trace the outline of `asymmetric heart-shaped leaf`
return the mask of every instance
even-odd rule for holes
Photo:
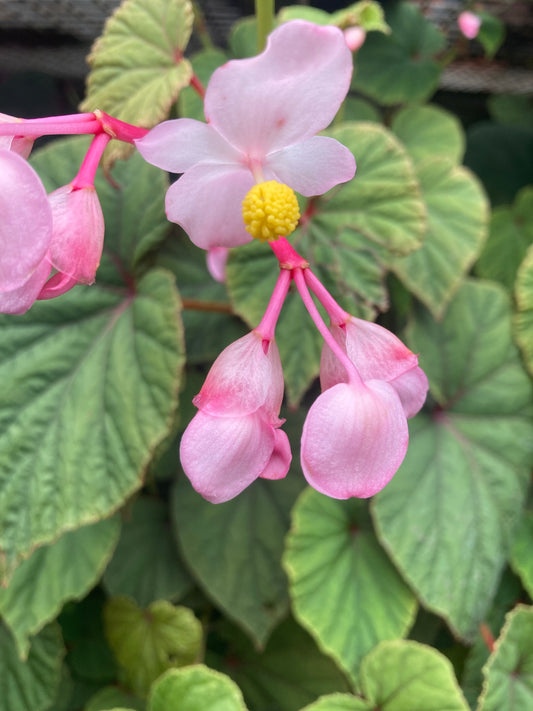
[[[284,564],[289,576],[291,598],[295,615],[316,640],[321,649],[332,656],[344,670],[356,679],[361,660],[380,641],[404,636],[413,622],[416,609],[416,600],[391,563],[375,538],[368,515],[366,503],[359,500],[337,501],[324,496],[309,488],[302,494],[293,510],[293,524],[287,540]]]
[[[373,510],[378,536],[423,604],[446,619],[453,630],[466,639],[471,639],[489,607],[510,548],[523,503],[533,457],[529,444],[533,434],[533,425],[528,412],[532,395],[531,382],[521,366],[516,349],[511,342],[509,305],[504,291],[495,285],[469,282],[459,292],[450,305],[443,322],[437,325],[428,312],[421,311],[408,330],[408,343],[413,350],[420,353],[420,363],[428,376],[432,396],[437,402],[430,414],[420,414],[412,422],[409,448],[403,464],[391,483],[375,498]]]
[[[456,164],[460,163],[464,152],[466,139],[460,122],[455,115],[435,105],[427,105],[425,106],[412,106],[402,109],[394,116],[391,126],[392,131],[396,134],[408,151],[416,165],[430,158],[442,157]]]
[[[203,665],[196,665],[178,670],[170,670],[155,683],[151,691],[148,711],[247,711],[240,690],[230,678]]]

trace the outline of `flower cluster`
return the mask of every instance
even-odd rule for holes
[[[129,126],[100,112],[31,120],[24,120],[0,114],[0,242],[2,249],[0,260],[0,313],[21,314],[28,310],[36,300],[56,297],[71,289],[77,283],[92,284],[101,258],[104,236],[104,218],[94,186],[94,177],[104,149],[112,137],[130,141],[145,134],[146,130]],[[40,178],[27,161],[35,138],[52,134],[93,134],[93,139],[78,173],[71,182],[47,195]]]

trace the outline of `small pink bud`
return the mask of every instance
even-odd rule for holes
[[[356,52],[362,46],[365,41],[366,37],[366,32],[364,28],[359,26],[354,26],[344,29],[344,37],[347,45],[351,52]]]
[[[465,37],[469,39],[473,39],[478,35],[482,22],[481,18],[475,14],[469,11],[463,11],[458,18],[458,25],[460,30]]]
[[[221,283],[226,283],[226,265],[229,253],[228,247],[212,247],[208,249],[206,262],[208,270],[213,279]]]
[[[9,150],[20,155],[22,157],[26,159],[29,157],[35,140],[32,138],[20,136],[16,137],[16,129],[14,125],[13,131],[15,132],[10,136],[0,136],[0,149]],[[11,123],[16,124],[21,122],[21,119],[0,113],[0,123]]]

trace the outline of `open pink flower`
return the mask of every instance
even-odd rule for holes
[[[472,12],[468,11],[463,11],[458,18],[458,25],[461,32],[467,39],[473,39],[478,35],[482,22],[480,17]]]
[[[330,124],[348,91],[352,70],[352,57],[341,30],[332,26],[318,26],[305,21],[297,20],[279,26],[270,36],[265,51],[256,57],[228,62],[214,72],[207,88],[205,99],[206,124],[188,118],[163,122],[134,143],[147,161],[165,170],[185,174],[171,186],[166,195],[166,211],[169,219],[181,225],[195,244],[205,249],[216,246],[229,247],[246,243],[252,238],[243,225],[241,209],[243,199],[254,183],[275,180],[306,196],[322,194],[337,184],[351,179],[355,171],[355,161],[349,150],[333,139],[315,134]]]
[[[233,498],[259,477],[274,479],[285,477],[292,459],[287,435],[280,428],[284,421],[278,418],[283,394],[283,378],[278,350],[274,340],[266,340],[255,330],[226,348],[215,361],[200,392],[193,401],[199,411],[185,430],[180,447],[180,456],[183,468],[195,489],[205,498],[214,503],[221,503]]]

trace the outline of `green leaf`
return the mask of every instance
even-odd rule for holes
[[[191,58],[192,70],[205,89],[214,70],[223,64],[228,61],[228,55],[220,49],[207,49],[193,55]],[[205,121],[204,108],[203,99],[193,87],[190,86],[183,89],[180,93],[178,101],[178,111],[180,115],[201,121]]]
[[[247,711],[240,690],[227,676],[201,665],[196,665],[178,670],[170,670],[165,674],[153,685],[150,696],[149,711]]]
[[[126,514],[120,539],[114,555],[105,572],[103,580],[105,586],[111,595],[126,595],[132,597],[142,607],[158,599],[180,599],[192,586],[191,578],[177,554],[172,539],[167,507],[163,502],[145,497],[141,497],[135,502],[131,511]]]
[[[306,707],[301,711],[373,711],[374,706],[360,697],[357,697],[345,694],[333,694],[323,697],[314,703]]]
[[[476,272],[479,276],[501,282],[508,290],[512,290],[515,283],[517,271],[526,254],[529,245],[533,243],[533,187],[525,187],[518,194],[514,203],[511,207],[497,207],[492,213],[489,237],[476,265]]]
[[[297,19],[301,19],[319,25],[329,25],[332,21],[332,15],[324,10],[318,8],[299,5],[291,5],[280,9],[277,18],[280,24]]]
[[[0,622],[0,700],[0,711],[44,711],[51,706],[58,691],[61,674],[61,664],[64,653],[59,627],[55,624],[49,625],[33,638],[27,661],[23,663],[19,658],[15,643],[5,626]]]
[[[428,212],[428,228],[424,243],[420,249],[404,257],[388,259],[389,265],[405,286],[427,306],[436,318],[442,317],[451,299],[462,283],[468,271],[478,256],[486,237],[488,216],[488,204],[481,186],[472,174],[461,166],[456,166],[444,158],[433,158],[421,163],[418,168],[418,175]]]
[[[533,551],[531,547],[531,542],[533,539],[533,512],[526,511],[519,527],[512,547],[510,563],[514,571],[519,575],[522,582],[530,597],[533,599]]]
[[[262,654],[252,649],[250,643],[232,627],[223,630],[228,640],[228,645],[217,665],[220,669],[231,676],[241,689],[248,705],[255,711],[298,711],[302,706],[311,702],[321,695],[339,691],[349,691],[350,687],[345,677],[331,659],[319,652],[311,637],[290,618],[275,629]]]
[[[395,640],[382,643],[364,659],[361,669],[362,694],[373,704],[384,711],[470,711],[457,682],[452,666],[448,659],[432,648],[412,641]]]
[[[441,71],[440,67],[432,58],[444,48],[445,40],[437,28],[425,19],[418,8],[406,2],[401,2],[394,5],[386,19],[392,31],[389,36],[378,32],[368,35],[365,42],[358,52],[356,60],[356,71],[352,80],[352,87],[384,105],[421,102],[427,99],[437,88]]]
[[[125,0],[107,21],[103,33],[95,43],[88,59],[91,69],[87,81],[87,95],[81,106],[82,111],[102,110],[123,121],[149,128],[168,117],[172,105],[176,100],[181,89],[188,86],[192,73],[191,64],[182,56],[191,35],[193,20],[192,4],[187,0]],[[121,155],[131,147],[123,145],[117,148]],[[113,151],[117,156],[117,150],[114,143]]]
[[[487,106],[492,119],[501,124],[516,126],[522,128],[530,128],[533,123],[533,96],[508,94],[490,95],[487,100]]]
[[[413,106],[402,109],[393,118],[391,128],[407,149],[416,166],[428,159],[437,157],[446,158],[455,164],[460,163],[465,149],[465,135],[460,123],[455,115],[435,105]]]
[[[428,312],[421,311],[409,328],[408,343],[413,350],[420,353],[420,364],[428,376],[431,392],[437,403],[430,415],[422,414],[413,419],[410,429],[411,439],[404,463],[389,485],[375,498],[373,511],[378,536],[423,604],[446,619],[454,632],[468,640],[473,637],[491,602],[510,547],[523,503],[533,457],[529,445],[533,430],[529,412],[532,394],[531,382],[522,368],[511,340],[509,305],[503,289],[491,284],[467,282],[454,298],[441,325],[435,322]]]
[[[522,263],[518,271],[515,290],[516,310],[513,325],[515,339],[521,350],[525,364],[530,373],[533,374],[533,246],[530,246]]]
[[[496,643],[494,651],[484,669],[485,682],[477,711],[515,711],[533,708],[533,608],[519,605],[508,614],[506,623],[499,638]]]
[[[123,708],[127,711],[145,711],[146,706],[144,702],[119,688],[115,686],[109,686],[103,688],[91,698],[85,707],[84,711],[105,711],[110,710],[119,711]]]
[[[371,103],[359,97],[356,97],[349,94],[339,110],[339,118],[346,121],[360,121],[381,123],[381,117],[377,108]]]
[[[476,39],[482,46],[488,59],[492,59],[504,41],[506,32],[504,23],[495,16],[485,11],[481,11],[476,14],[481,18],[482,22]]]
[[[416,609],[416,600],[390,562],[374,536],[365,503],[358,500],[339,501],[328,498],[308,488],[301,496],[293,510],[293,524],[287,540],[284,563],[290,582],[290,592],[295,616],[313,636],[320,648],[333,657],[343,669],[356,679],[361,659],[380,641],[405,635],[413,622]]]
[[[332,19],[333,23],[342,28],[354,26],[361,26],[366,32],[375,31],[390,34],[391,30],[385,21],[383,9],[379,3],[372,0],[361,0],[332,14]]]
[[[229,39],[229,43],[230,49],[234,57],[238,59],[250,57],[257,54],[257,23],[255,17],[245,17],[235,22],[232,27]]]
[[[183,476],[179,479],[173,492],[172,509],[176,533],[181,549],[190,569],[208,597],[230,618],[236,621],[259,647],[263,646],[273,627],[286,615],[288,608],[288,596],[286,579],[280,564],[285,535],[289,526],[289,512],[300,486],[300,480],[289,473],[287,480],[274,482],[258,480],[236,498],[228,502],[214,506],[197,494]]]
[[[119,596],[110,599],[104,609],[104,619],[107,638],[119,664],[125,669],[133,691],[142,697],[146,696],[152,682],[168,669],[191,664],[198,658],[203,638],[202,626],[191,610],[185,607],[176,607],[164,600],[153,602],[146,610],[140,609],[130,598]]]
[[[0,588],[0,613],[12,632],[22,657],[26,658],[30,644],[29,637],[42,629],[46,623],[55,618],[67,600],[81,598],[96,584],[117,542],[120,530],[119,520],[114,518],[64,534],[57,542],[37,550],[17,568],[7,588]]]

